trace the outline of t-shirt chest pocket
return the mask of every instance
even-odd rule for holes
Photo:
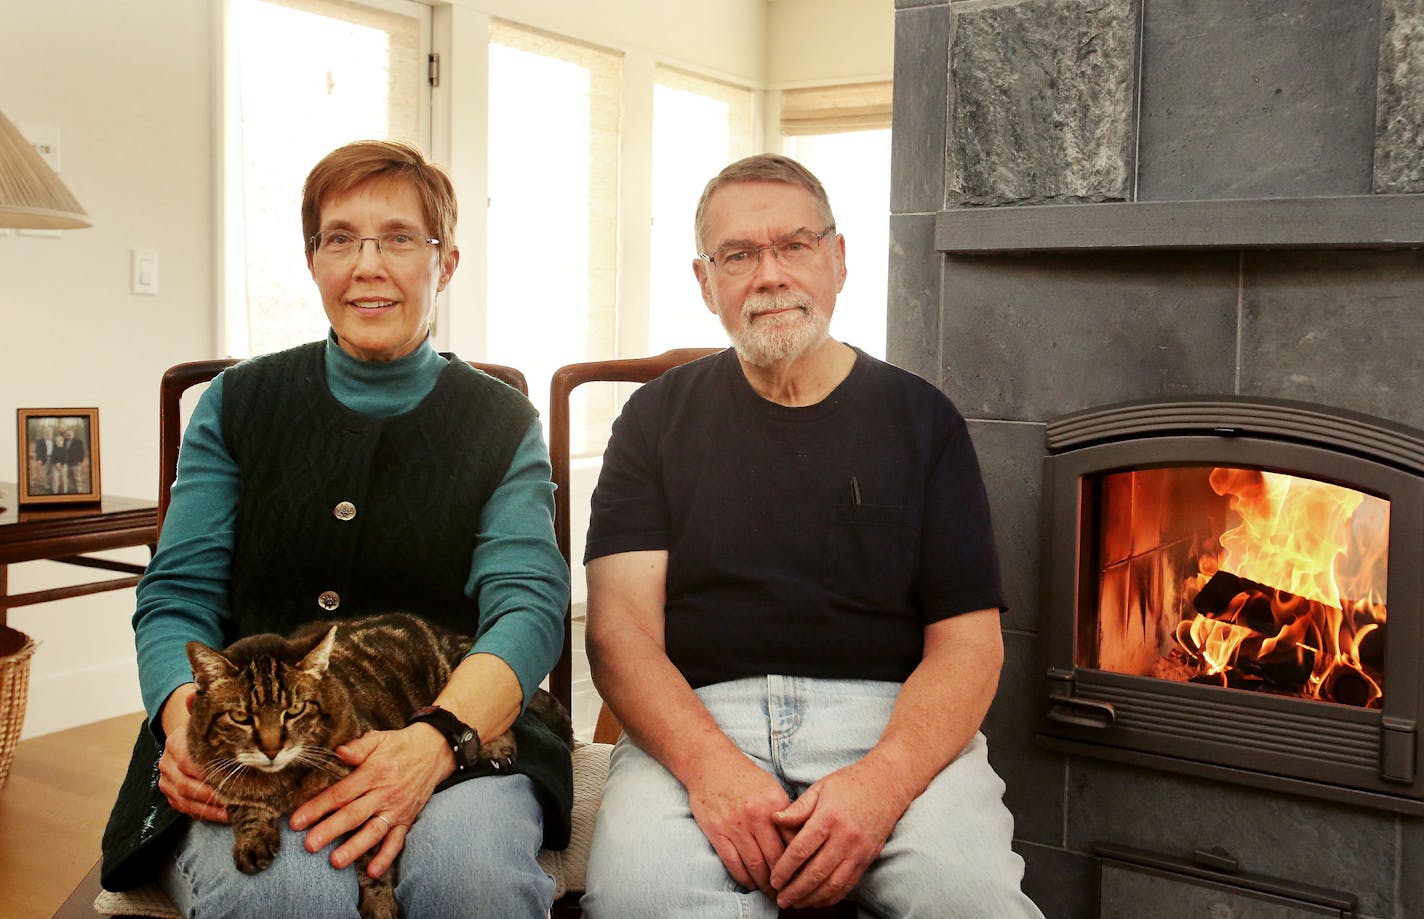
[[[886,612],[902,609],[916,569],[918,557],[917,527],[908,514],[905,506],[847,502],[837,506],[827,539],[822,580],[827,589],[859,601],[884,606]]]

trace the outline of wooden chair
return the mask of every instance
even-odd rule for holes
[[[550,399],[550,447],[553,481],[556,487],[556,536],[561,550],[572,565],[571,539],[570,442],[570,399],[574,388],[589,382],[618,382],[647,383],[670,369],[721,350],[710,348],[672,349],[657,356],[574,363],[560,368],[552,376]],[[853,919],[857,911],[852,903],[843,902],[832,907],[820,909],[789,909],[780,911],[781,919]],[[606,705],[601,707],[594,738],[597,743],[613,743],[622,731]],[[571,683],[571,674],[558,668],[571,666],[571,617],[566,616],[565,649],[551,679]]]
[[[177,364],[164,373],[160,383],[160,461],[158,521],[160,531],[170,498],[172,484],[176,476],[178,455],[183,432],[182,401],[184,394],[193,387],[207,383],[224,370],[236,363],[236,359],[213,359]],[[92,919],[96,916],[95,899],[101,892],[99,877],[101,865],[96,863],[89,873],[55,914],[55,919]],[[110,915],[142,916],[155,914],[160,917],[173,915],[172,905],[154,888],[143,888],[130,898],[120,898],[115,907],[124,911]],[[550,678],[550,692],[568,708],[572,708],[571,687],[570,646],[567,637],[559,669]],[[504,365],[471,361],[472,366],[506,383],[527,396],[527,382],[521,370]],[[572,891],[556,903],[552,915],[556,919],[572,919],[579,915],[577,900],[581,891]]]

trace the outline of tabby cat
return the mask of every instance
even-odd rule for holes
[[[253,875],[271,864],[280,846],[279,819],[350,771],[335,754],[335,748],[371,730],[401,729],[412,712],[432,703],[470,647],[471,641],[412,615],[395,613],[345,621],[309,623],[287,638],[269,633],[245,637],[220,652],[193,641],[186,647],[197,685],[189,727],[189,751],[227,808],[235,837],[234,862],[239,871]],[[359,912],[364,919],[395,919],[399,914],[394,896],[395,868],[374,879],[365,872],[371,852],[356,861],[360,889]],[[549,693],[540,689],[528,708],[572,747],[572,730],[566,711]],[[508,732],[483,743],[479,759],[498,771],[508,769],[518,754],[512,733]]]

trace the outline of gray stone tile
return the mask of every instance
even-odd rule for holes
[[[1002,620],[1005,628],[1028,632],[1037,631],[1040,619],[1039,601],[1041,541],[1042,463],[1045,451],[1043,426],[1035,423],[971,421],[969,425],[989,499],[999,556],[1001,576],[1009,609]]]
[[[895,15],[895,30],[893,103],[891,213],[933,213],[941,209],[944,198],[944,148],[946,124],[946,67],[950,14],[948,5],[899,10]]]
[[[1366,252],[1265,252],[1246,255],[1241,357],[1241,392],[1314,402],[1359,411],[1424,429],[1424,393],[1421,389],[1420,359],[1424,352],[1424,251]]]
[[[1424,193],[1424,111],[1417,102],[1424,94],[1424,5],[1415,0],[1381,0],[1383,24],[1379,58],[1374,165],[1374,190],[1379,193]]]
[[[1088,856],[1057,848],[1016,841],[1015,850],[1025,859],[1026,867],[1022,890],[1035,902],[1046,919],[1080,919],[1093,915],[1097,866],[1096,860]]]
[[[1187,859],[1194,851],[1219,847],[1239,860],[1243,871],[1355,894],[1363,914],[1379,916],[1412,915],[1395,911],[1395,880],[1399,861],[1398,816],[1209,780],[1141,770],[1102,761],[1074,758],[1069,767],[1067,808],[1068,848],[1089,853],[1096,842],[1111,842]]]
[[[939,346],[940,332],[940,279],[943,257],[933,246],[934,215],[891,215],[890,234],[887,334],[887,358],[892,362],[940,386]]]
[[[895,9],[904,9],[922,7],[936,5],[946,5],[952,0],[895,0]]]
[[[1027,0],[1016,4],[954,8],[954,22],[949,50],[948,135],[945,170],[946,204],[995,204],[1017,202],[1126,200],[1131,192],[1138,3],[1134,0]]]
[[[1042,421],[1085,407],[1135,399],[1233,391],[1239,258],[1233,253],[1108,254],[1087,259],[1052,255],[1015,258],[949,257],[945,263],[943,327],[944,386],[968,418]]]
[[[1400,916],[1424,916],[1424,818],[1403,818],[1402,822],[1402,850],[1400,864]]]
[[[983,728],[989,744],[989,760],[1006,784],[1005,803],[1014,817],[1016,839],[1054,846],[1063,846],[1064,824],[1065,756],[1038,748],[1034,738],[1039,702],[1044,690],[1034,635],[1007,631],[1004,635],[1005,661],[996,696]]]
[[[1241,0],[1232,4],[1202,3],[1197,0],[1144,0],[1137,200],[1337,195],[1370,193],[1379,41],[1379,0],[1297,0],[1285,4],[1272,0]]]
[[[1151,904],[1152,919],[1310,919],[1341,915],[1338,908],[1333,909],[1310,897],[1310,892],[1302,890],[1300,899],[1288,902],[1274,899],[1266,900],[1250,884],[1234,885],[1230,876],[1205,880],[1187,873],[1104,860],[1101,866],[1098,919],[1142,919],[1144,904]]]

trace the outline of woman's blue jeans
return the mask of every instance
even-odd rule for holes
[[[433,796],[409,831],[398,864],[396,895],[406,919],[448,919],[452,917],[488,917],[492,919],[546,919],[556,885],[536,862],[542,839],[542,816],[529,779],[521,775],[476,778],[451,787]],[[355,868],[335,869],[328,862],[335,843],[314,854],[303,848],[303,833],[294,832],[283,821],[281,850],[270,868],[251,876],[237,872],[232,859],[233,835],[230,825],[193,822],[157,880],[184,914],[195,919],[218,917],[355,917],[358,895]]]

